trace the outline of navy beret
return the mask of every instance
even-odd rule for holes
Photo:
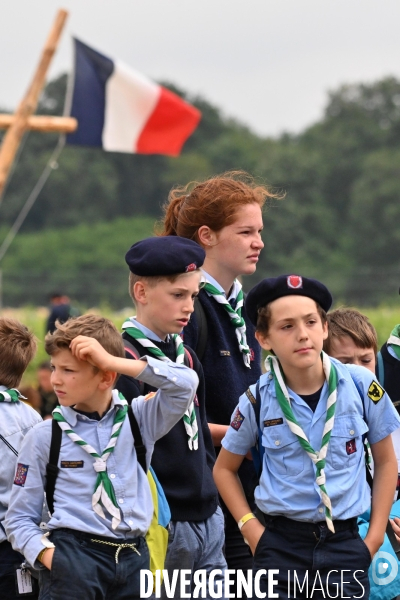
[[[247,314],[254,325],[257,324],[258,309],[275,300],[283,296],[292,295],[306,296],[314,300],[327,312],[330,308],[332,304],[332,297],[326,286],[314,279],[302,277],[298,275],[283,275],[275,278],[267,278],[263,280],[250,290],[246,298],[245,305]]]
[[[176,236],[164,236],[147,238],[138,242],[131,247],[126,254],[125,259],[131,272],[139,276],[162,276],[179,274],[196,270],[203,265],[205,257],[205,252],[201,246],[192,240]]]

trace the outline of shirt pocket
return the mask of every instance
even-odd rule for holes
[[[342,470],[356,465],[362,455],[364,457],[363,436],[368,430],[368,426],[360,415],[350,414],[352,415],[344,415],[335,418],[334,425],[330,438],[327,456],[327,463],[337,470]]]
[[[269,470],[274,474],[280,476],[298,476],[304,469],[304,465],[305,453],[300,444],[296,436],[292,433],[288,427],[282,426],[264,428],[263,432],[262,441],[264,447]]]

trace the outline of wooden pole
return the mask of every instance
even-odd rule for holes
[[[0,149],[0,200],[7,180],[8,174],[21,141],[27,127],[27,123],[29,116],[35,112],[40,94],[44,84],[47,71],[58,44],[68,13],[64,10],[59,10],[54,23],[44,47],[39,63],[29,88],[25,96],[21,102],[15,114],[14,120],[4,137],[2,145]]]
[[[76,118],[71,117],[43,116],[34,115],[27,118],[26,128],[32,131],[63,133],[73,133],[77,128],[78,123]],[[7,129],[15,122],[15,116],[11,114],[0,114],[0,129]]]

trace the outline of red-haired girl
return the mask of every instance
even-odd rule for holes
[[[206,410],[214,445],[218,452],[240,395],[261,376],[260,350],[254,335],[254,328],[248,319],[243,306],[242,286],[238,279],[241,275],[251,275],[256,269],[260,253],[264,245],[260,235],[263,228],[262,209],[267,197],[277,197],[264,186],[256,184],[250,176],[242,172],[230,172],[199,183],[192,183],[182,188],[173,189],[165,206],[165,213],[163,235],[177,235],[197,241],[205,249],[206,257],[203,267],[206,283],[198,296],[199,304],[184,331],[185,343],[198,351],[203,366],[206,385]],[[225,510],[226,528],[226,556],[229,569],[247,569],[252,567],[252,559],[235,522],[229,512]],[[251,460],[244,459],[239,474],[246,495],[252,506],[256,475]]]

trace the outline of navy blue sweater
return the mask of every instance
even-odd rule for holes
[[[208,422],[218,424],[229,425],[231,421],[231,416],[238,402],[240,395],[244,393],[248,387],[256,382],[261,375],[261,360],[260,347],[254,336],[254,327],[250,322],[243,306],[242,315],[246,323],[246,332],[247,342],[251,350],[251,369],[245,366],[242,353],[239,347],[234,327],[228,314],[222,305],[209,296],[205,290],[200,290],[199,299],[206,315],[208,328],[208,338],[202,362],[206,387],[206,409]],[[254,489],[258,481],[252,462],[245,458],[238,472],[245,492],[248,499],[252,499]],[[195,314],[192,314],[189,324],[184,329],[184,340],[187,345],[196,350],[198,339],[198,325]]]
[[[163,488],[171,510],[172,521],[202,521],[210,517],[218,507],[218,493],[213,480],[212,471],[215,461],[215,454],[206,417],[204,393],[204,379],[202,367],[193,351],[189,349],[193,359],[193,367],[199,377],[199,383],[195,405],[196,416],[198,424],[198,449],[194,451],[189,449],[187,433],[182,419],[172,428],[168,434],[156,442],[151,464]],[[146,384],[141,392],[139,381],[127,376],[121,376],[117,382],[116,387],[129,402],[142,393],[146,394],[156,389]],[[172,340],[168,342],[154,342],[168,358],[175,362],[176,358],[176,351],[175,344]],[[124,332],[123,337],[133,345],[140,357],[149,353],[140,343]],[[126,353],[127,358],[133,358],[130,354]]]

